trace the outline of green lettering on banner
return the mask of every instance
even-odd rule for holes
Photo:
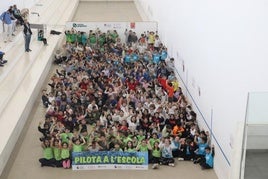
[[[121,158],[121,156],[118,156],[117,158],[117,162],[120,163],[122,163]]]
[[[138,157],[138,162],[136,162],[141,164],[145,162],[145,158],[143,157],[139,158]]]
[[[87,157],[81,157],[82,160],[80,160],[82,164],[83,163],[87,163],[86,158]]]
[[[91,157],[89,155],[87,158],[87,162],[85,163],[91,163]]]
[[[111,163],[115,163],[114,158],[115,157],[111,156]]]
[[[92,163],[95,163],[96,156],[92,156],[92,161],[93,159]]]
[[[98,156],[96,162],[97,163],[101,163],[102,162],[101,157],[102,156]]]
[[[75,163],[78,163],[79,161],[79,157],[75,157]]]
[[[127,157],[127,162],[128,164],[131,163],[131,157]]]
[[[126,157],[124,155],[122,158],[122,163],[125,164],[126,162]]]
[[[109,157],[108,156],[104,156],[103,162],[105,163],[109,163]]]
[[[136,162],[136,157],[132,157],[131,161],[134,165]]]
[[[74,164],[79,164],[77,163],[84,164],[115,164],[113,163],[122,164],[136,164],[140,165],[145,163],[146,159],[144,156],[127,156],[121,155],[123,156],[117,155],[119,156],[115,156],[105,155],[107,156],[98,155],[94,156],[94,155],[92,156],[78,156],[74,157],[73,162],[74,160]]]

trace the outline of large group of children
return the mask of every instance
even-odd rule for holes
[[[116,30],[102,32],[98,29],[90,30],[88,34],[71,29],[65,32],[66,42],[56,53],[54,62],[60,66],[51,78],[47,88],[42,91],[42,102],[47,109],[44,121],[40,122],[38,129],[42,134],[41,139],[43,151],[43,158],[39,159],[41,166],[71,168],[71,153],[86,151],[122,151],[133,152],[137,151],[148,152],[149,161],[154,169],[161,165],[175,166],[175,158],[179,160],[188,160],[194,163],[200,163],[202,169],[208,169],[213,167],[214,148],[210,146],[210,136],[208,132],[199,130],[196,119],[196,114],[188,103],[181,89],[174,73],[174,59],[167,56],[167,50],[160,40],[157,32],[145,32],[138,37],[132,30],[126,30],[123,43]]]

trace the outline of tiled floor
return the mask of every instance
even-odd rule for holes
[[[21,138],[17,145],[17,149],[12,157],[15,160],[9,164],[10,168],[3,177],[10,179],[17,179],[21,178],[26,179],[55,179],[53,178],[62,179],[70,179],[77,178],[81,179],[88,178],[96,178],[100,179],[103,178],[116,179],[127,178],[131,179],[137,178],[141,179],[158,178],[163,178],[167,179],[172,178],[195,179],[216,179],[217,177],[213,170],[203,171],[198,165],[194,165],[192,162],[176,161],[176,166],[174,167],[161,166],[158,170],[138,171],[113,171],[109,170],[105,171],[75,171],[56,168],[40,167],[38,160],[42,155],[42,152],[39,140],[40,133],[37,130],[38,122],[43,119],[45,110],[42,105],[40,95],[36,102],[36,108],[32,109],[32,113],[28,120]],[[140,17],[136,10],[133,2],[89,2],[83,2],[79,6],[74,18],[75,21],[130,21],[134,20],[141,21]],[[50,71],[53,72],[57,67],[54,66]],[[45,83],[43,87],[46,87]]]

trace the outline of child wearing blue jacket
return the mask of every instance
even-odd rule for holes
[[[200,164],[201,168],[204,169],[211,169],[213,168],[214,158],[215,153],[214,152],[214,147],[213,145],[210,149],[210,147],[206,147],[205,149],[206,153],[204,157],[201,159]]]

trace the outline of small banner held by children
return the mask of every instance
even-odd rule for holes
[[[131,152],[111,151],[107,151],[91,152],[87,151],[85,152],[73,152],[72,155],[72,169],[75,170],[86,170],[119,169],[140,170],[147,170],[148,168],[148,152]]]

